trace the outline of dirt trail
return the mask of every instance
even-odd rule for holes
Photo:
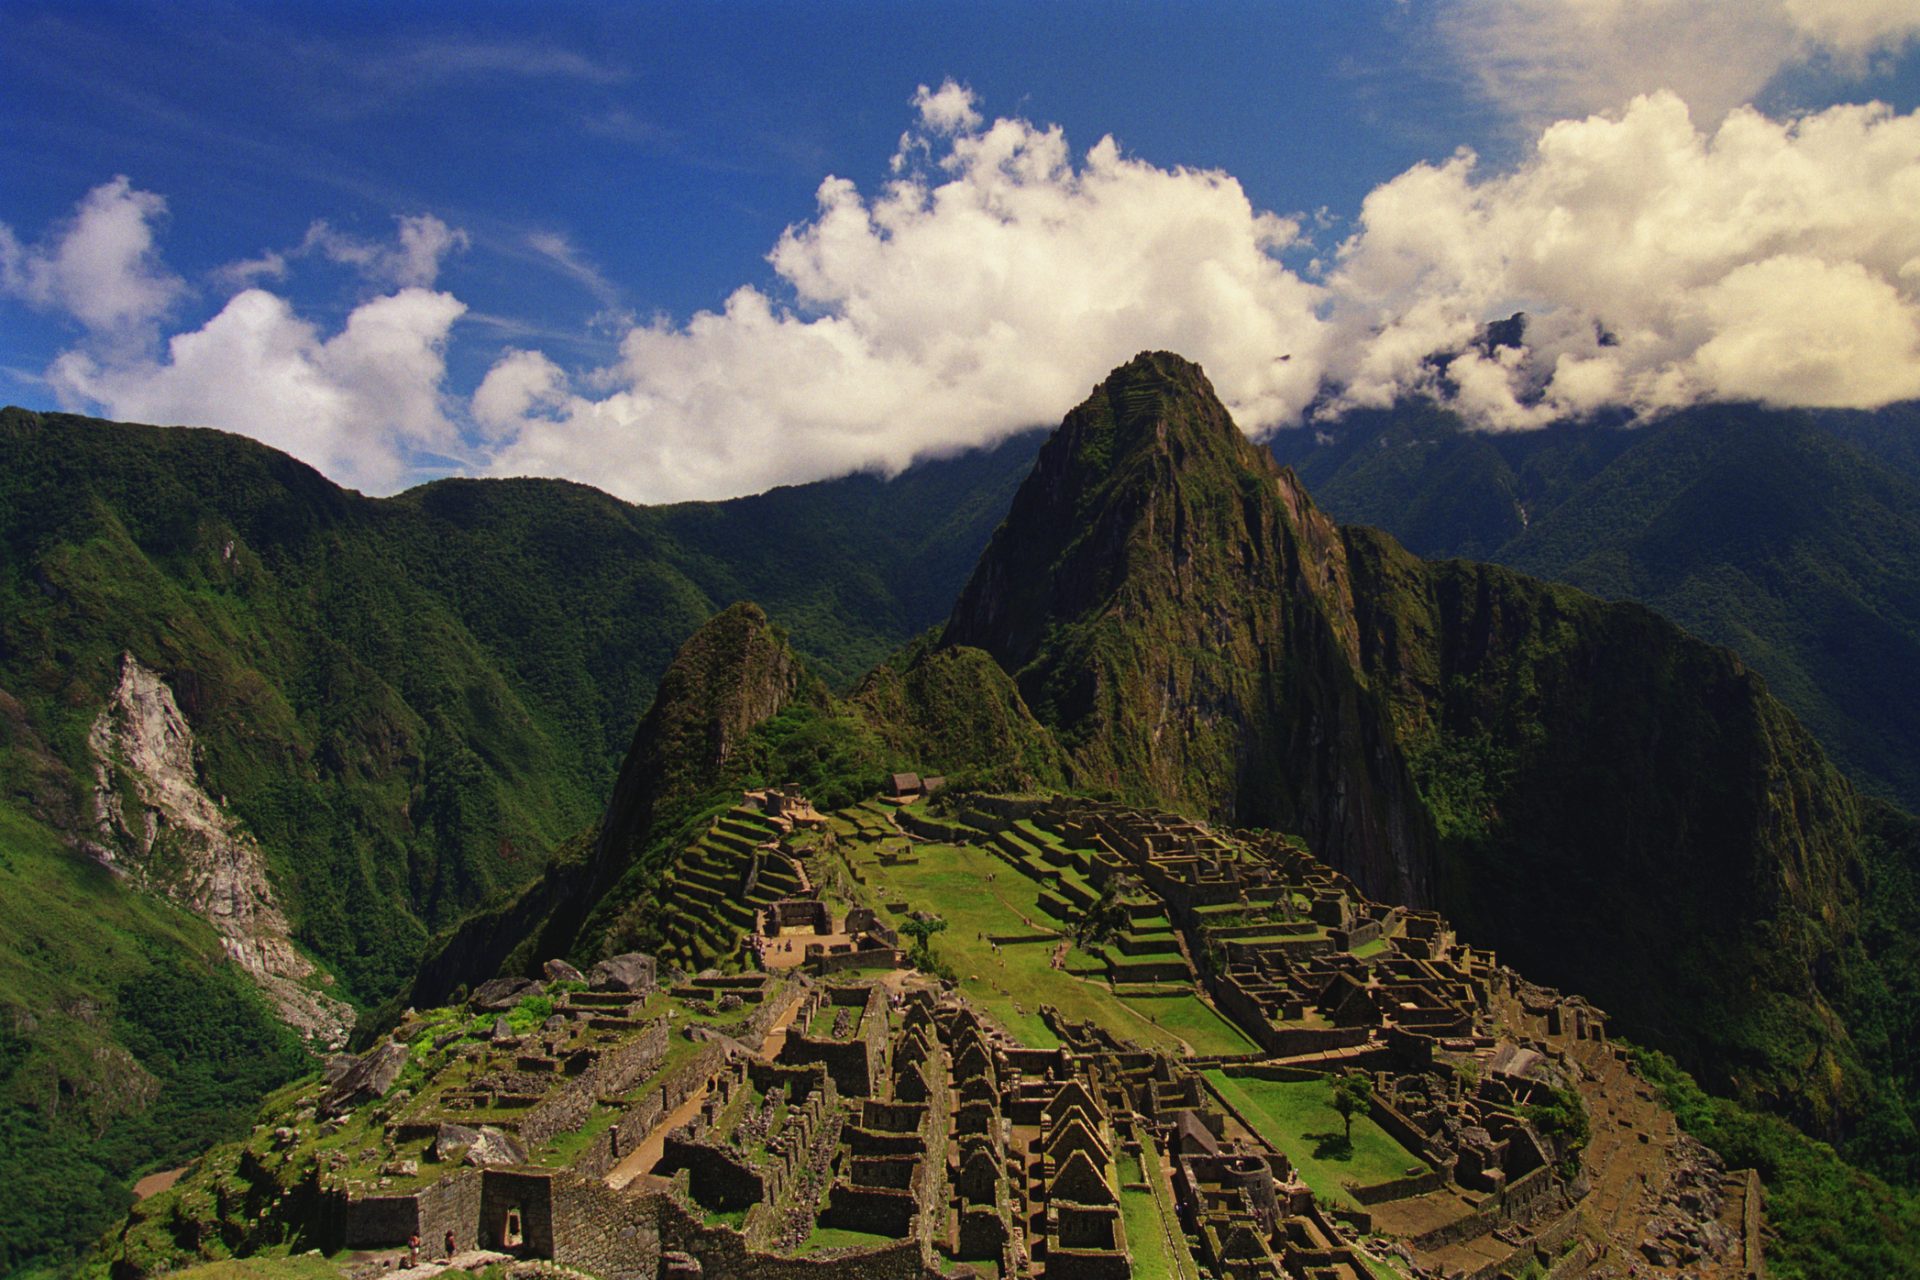
[[[696,1116],[709,1093],[704,1084],[660,1120],[636,1149],[620,1160],[606,1176],[606,1183],[617,1191],[651,1176],[649,1172],[659,1161],[664,1153],[664,1143],[671,1132]],[[791,992],[786,1006],[770,1027],[756,1054],[762,1061],[772,1061],[778,1054],[802,1002],[804,991]]]

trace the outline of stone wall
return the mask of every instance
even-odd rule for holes
[[[600,1057],[582,1074],[556,1089],[523,1116],[517,1126],[518,1135],[529,1148],[539,1147],[560,1133],[576,1131],[584,1122],[601,1096],[622,1094],[657,1067],[668,1047],[669,1024],[662,1018]]]
[[[829,952],[821,951],[818,955],[810,954],[807,963],[810,970],[820,976],[871,967],[906,968],[905,954],[898,949],[883,946],[852,949],[845,951]]]
[[[479,1218],[478,1243],[481,1247],[545,1258],[553,1258],[556,1238],[553,1208],[553,1173],[489,1168],[484,1174]],[[518,1214],[520,1243],[509,1246],[507,1238],[510,1220]]]
[[[480,1169],[464,1169],[455,1172],[417,1193],[416,1199],[419,1207],[419,1233],[428,1252],[442,1248],[446,1231],[453,1230],[457,1245],[464,1248],[476,1241],[477,1224],[481,1221],[484,1175]]]
[[[835,1251],[802,1258],[783,1258],[751,1250],[742,1234],[724,1227],[709,1227],[670,1195],[660,1197],[659,1236],[661,1249],[686,1253],[700,1262],[705,1276],[730,1280],[920,1280],[926,1263],[919,1243],[910,1239],[876,1249]]]
[[[661,1119],[705,1083],[725,1058],[725,1049],[720,1043],[711,1043],[665,1076],[658,1087],[628,1107],[603,1140],[597,1142],[570,1166],[584,1176],[602,1176],[623,1158],[637,1148],[658,1125]],[[604,1168],[596,1167],[601,1160],[607,1161]]]
[[[1428,1169],[1423,1173],[1370,1185],[1362,1185],[1343,1180],[1342,1185],[1347,1194],[1362,1205],[1370,1205],[1411,1198],[1441,1189],[1447,1184],[1447,1176],[1442,1170]]]
[[[556,1246],[553,1260],[606,1280],[650,1280],[658,1271],[661,1251],[658,1212],[664,1196],[640,1196],[614,1191],[598,1180],[562,1175],[554,1182],[553,1217]]]
[[[350,1197],[344,1214],[344,1242],[347,1248],[359,1249],[403,1246],[419,1227],[419,1203],[414,1195]]]
[[[664,1176],[684,1170],[688,1171],[690,1191],[700,1203],[722,1211],[742,1209],[769,1198],[769,1188],[764,1175],[711,1143],[682,1136],[686,1130],[680,1129],[666,1137],[662,1160],[654,1171]]]

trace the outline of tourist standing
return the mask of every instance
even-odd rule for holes
[[[455,1252],[455,1238],[453,1230],[449,1229],[445,1234],[444,1243],[447,1257],[450,1261],[453,1257]]]
[[[408,1245],[408,1268],[418,1265],[419,1253],[421,1246],[421,1239],[417,1231],[410,1235]]]

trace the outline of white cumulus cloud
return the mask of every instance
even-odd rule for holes
[[[1009,118],[984,124],[969,92],[950,83],[916,95],[920,129],[903,142],[898,178],[871,195],[836,177],[821,183],[815,218],[786,231],[768,258],[793,297],[788,304],[749,286],[735,291],[722,310],[631,329],[615,365],[585,380],[597,395],[565,387],[555,370],[515,351],[488,378],[474,412],[503,441],[491,464],[495,473],[568,475],[641,500],[723,496],[863,469],[897,470],[918,457],[989,442],[1021,427],[1054,420],[1110,368],[1145,347],[1171,347],[1202,361],[1243,424],[1254,430],[1294,418],[1314,396],[1324,326],[1314,313],[1321,293],[1277,260],[1299,233],[1294,221],[1255,209],[1237,182],[1221,172],[1160,168],[1125,156],[1110,138],[1076,158],[1060,131]]]
[[[31,246],[0,226],[0,284],[31,303],[68,313],[90,330],[89,340],[57,356],[46,377],[64,406],[134,421],[216,427],[251,436],[301,458],[347,484],[389,492],[414,476],[422,456],[461,449],[458,428],[445,411],[445,348],[452,326],[466,309],[455,297],[426,288],[442,256],[465,243],[465,235],[429,215],[401,218],[393,245],[335,242],[328,253],[347,243],[354,253],[347,260],[397,289],[353,308],[338,332],[328,336],[283,298],[256,287],[244,287],[204,324],[159,342],[157,324],[184,292],[184,284],[160,262],[154,224],[165,214],[165,199],[118,178],[87,193],[69,219]],[[287,274],[286,256],[270,253],[227,273],[234,285]]]
[[[97,407],[109,417],[151,423],[211,426],[251,436],[308,462],[342,483],[388,493],[410,480],[418,453],[457,448],[457,432],[441,406],[445,341],[465,306],[449,294],[409,287],[354,309],[341,331],[327,338],[285,300],[260,289],[243,290],[201,328],[171,337],[163,357],[103,364],[82,351],[66,352],[49,371],[50,380],[66,402]]]
[[[1533,155],[1512,172],[1482,178],[1470,153],[1413,169],[1372,192],[1330,278],[1335,322],[1346,335],[1326,370],[1351,403],[1382,404],[1414,390],[1450,392],[1427,356],[1464,350],[1487,319],[1523,309],[1531,316],[1526,352],[1461,356],[1449,370],[1462,408],[1485,425],[1512,428],[1617,402],[1654,410],[1701,400],[1754,398],[1793,405],[1869,407],[1920,394],[1920,114],[1899,116],[1880,106],[1841,106],[1794,121],[1774,121],[1747,107],[1733,111],[1711,134],[1697,129],[1677,96],[1660,94],[1637,99],[1621,114],[1559,123],[1544,133]]]
[[[157,194],[134,189],[126,176],[118,176],[86,193],[72,217],[35,244],[23,244],[9,227],[0,223],[0,290],[43,308],[64,310],[97,334],[113,336],[144,328],[161,317],[185,289],[182,281],[163,266],[156,252],[153,223],[165,215],[166,201]]]

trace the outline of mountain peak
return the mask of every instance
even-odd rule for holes
[[[1357,632],[1342,539],[1294,480],[1240,432],[1199,366],[1172,353],[1148,351],[1112,372],[1050,437],[954,609],[941,643],[984,648],[1015,680],[1025,701],[1068,750],[1075,784],[1140,802],[1202,811],[1216,818],[1301,830],[1375,890],[1419,901],[1426,891],[1425,842],[1408,779],[1365,771],[1345,779],[1332,753],[1370,759],[1390,734],[1382,704],[1358,679]],[[1309,769],[1290,764],[1294,737],[1303,723],[1328,739]]]

